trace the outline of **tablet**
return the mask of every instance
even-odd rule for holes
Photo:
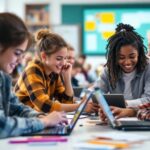
[[[108,105],[113,106],[124,108],[126,108],[125,102],[123,94],[103,94],[108,104]],[[92,100],[94,103],[98,103],[96,98],[93,94],[92,99]]]

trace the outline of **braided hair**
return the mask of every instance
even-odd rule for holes
[[[118,79],[122,72],[121,68],[118,63],[118,60],[119,52],[122,46],[131,45],[137,49],[139,55],[138,56],[138,61],[136,67],[138,73],[144,70],[147,64],[147,58],[145,54],[146,51],[147,53],[147,49],[144,45],[143,41],[143,37],[139,35],[131,25],[121,23],[117,25],[117,26],[115,34],[108,39],[108,42],[106,48],[107,52],[106,53],[107,60],[106,65],[108,69],[109,81],[112,88],[114,88],[116,87],[116,83]]]

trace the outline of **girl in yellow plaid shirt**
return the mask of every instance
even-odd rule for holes
[[[73,104],[73,91],[71,83],[71,75],[72,65],[68,62],[67,61],[67,44],[62,37],[56,34],[50,32],[49,30],[45,29],[40,29],[35,36],[36,43],[36,50],[38,50],[40,60],[34,60],[29,63],[20,77],[15,88],[16,95],[19,97],[20,101],[27,105],[28,105],[38,111],[42,111],[43,112],[48,113],[55,110],[58,111],[75,111],[79,105],[80,104]],[[99,107],[91,102],[89,102],[86,108],[86,111],[90,112],[97,111]],[[62,81],[60,75],[61,76],[63,77],[63,84]]]

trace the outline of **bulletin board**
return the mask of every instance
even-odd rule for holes
[[[146,47],[148,44],[148,35],[150,38],[150,7],[148,8],[121,8],[117,7],[119,8],[107,8],[85,9],[83,12],[83,52],[84,54],[105,55],[106,53],[106,49],[107,39],[114,34],[116,26],[119,23],[124,23],[132,25],[136,30],[138,33],[144,37],[144,43]]]
[[[81,45],[80,40],[81,39],[80,36],[81,38],[80,33],[81,33],[80,30],[80,26],[78,25],[53,25],[50,27],[52,31],[58,34],[63,37],[65,41],[71,45],[75,50],[76,55],[78,55],[79,54],[81,50],[81,46],[79,45]]]

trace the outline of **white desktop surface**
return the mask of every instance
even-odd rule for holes
[[[46,145],[48,144],[42,145],[38,145],[20,144],[10,144],[8,143],[11,138],[3,139],[0,140],[0,149],[3,150],[77,150],[77,148],[75,148],[75,144],[77,144],[81,141],[86,140],[90,138],[95,135],[102,134],[111,133],[109,132],[114,133],[117,135],[121,133],[134,133],[134,134],[147,136],[149,139],[149,141],[145,141],[145,142],[134,146],[129,149],[130,150],[150,150],[150,131],[138,131],[140,132],[134,131],[123,131],[115,130],[108,126],[104,126],[96,125],[92,123],[87,123],[88,118],[84,118],[79,120],[72,133],[70,136],[66,136],[68,140],[67,142],[58,143],[55,145]]]

